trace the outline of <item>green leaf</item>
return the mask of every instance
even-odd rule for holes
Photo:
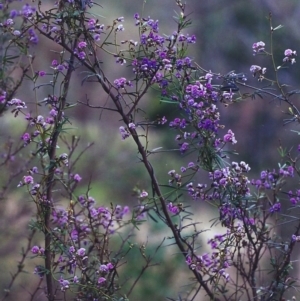
[[[173,100],[170,98],[166,97],[162,97],[160,100],[160,102],[174,104],[178,104],[178,102]]]
[[[283,28],[283,26],[281,25],[276,26],[278,27],[273,28],[273,31]]]

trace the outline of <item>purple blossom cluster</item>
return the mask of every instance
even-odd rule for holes
[[[31,4],[26,3],[25,6],[24,4],[20,10],[12,9],[10,11],[9,15],[10,19],[13,19],[17,17],[21,17],[25,19],[31,20],[34,16],[36,12],[36,7],[29,5]],[[3,8],[3,6],[0,6],[1,11]],[[6,23],[10,23],[12,22],[7,22],[6,20]]]
[[[265,43],[261,41],[259,42],[254,43],[252,47],[253,51],[254,56],[255,55],[257,54],[265,51]]]
[[[130,138],[130,133],[128,129],[127,130],[124,126],[120,126],[119,129],[120,135],[121,133],[122,140],[124,140],[128,138],[129,136]]]
[[[41,256],[44,255],[45,249],[41,247],[37,246],[33,246],[31,249],[32,254]]]
[[[228,186],[234,188],[235,193],[244,196],[249,194],[249,190],[248,185],[250,182],[244,174],[250,171],[250,166],[243,161],[239,162],[241,163],[232,162],[231,168],[227,167],[222,169],[217,169],[213,172],[209,172],[209,177],[213,182],[212,186],[216,188],[222,188]]]
[[[286,49],[284,53],[285,57],[284,56],[283,62],[288,62],[292,64],[296,63],[295,56],[296,58],[297,54],[296,51],[294,51],[290,49]]]
[[[86,198],[85,196],[79,196],[78,199],[79,202],[82,206],[87,208],[89,212],[90,220],[89,222],[81,217],[77,218],[80,223],[84,223],[80,230],[80,225],[75,228],[79,235],[83,234],[84,237],[90,229],[89,227],[85,227],[88,223],[95,228],[102,227],[110,233],[114,233],[115,222],[119,223],[123,219],[124,215],[129,214],[129,207],[127,206],[122,207],[121,205],[117,205],[113,210],[109,210],[109,209],[102,206],[98,207],[95,207],[95,200],[91,197]]]
[[[173,214],[177,214],[181,212],[183,210],[182,208],[182,204],[174,204],[171,202],[170,201],[167,205],[168,210]]]
[[[8,18],[4,20],[0,23],[0,27],[4,33],[9,34],[14,40],[21,39],[29,43],[33,44],[37,44],[39,40],[38,36],[34,28],[30,26],[26,27],[26,25],[31,23],[34,19],[37,13],[36,7],[29,5],[31,4],[26,3],[21,9],[17,10],[18,9],[13,9],[9,11],[8,10],[8,6],[0,5],[0,10],[5,10],[6,14],[5,14]],[[22,19],[22,28],[16,29],[16,24],[20,24],[18,18]],[[10,13],[8,16],[6,12]],[[26,28],[26,30],[23,29]]]
[[[89,32],[93,34],[93,39],[96,41],[100,41],[100,36],[104,31],[104,24],[100,24],[94,19],[92,18],[88,20],[88,28]]]
[[[231,265],[231,253],[229,248],[224,246],[223,243],[224,240],[228,240],[230,235],[228,233],[223,235],[217,235],[212,239],[209,240],[208,243],[211,247],[212,251],[211,253],[205,253],[200,256],[192,255],[194,256],[188,255],[186,258],[186,263],[190,269],[199,271],[208,277],[216,277],[221,276],[225,282],[229,282],[230,278],[228,270]]]
[[[78,201],[87,212],[81,210],[76,215],[74,211],[74,205],[67,209],[61,206],[54,206],[52,213],[52,222],[55,227],[54,231],[56,238],[64,242],[64,251],[59,257],[57,261],[59,271],[65,275],[60,277],[59,282],[61,290],[65,291],[71,288],[71,286],[80,282],[80,271],[85,271],[89,264],[89,260],[93,261],[93,258],[90,259],[90,251],[94,246],[94,242],[89,240],[89,236],[92,232],[102,233],[99,238],[103,235],[111,236],[114,232],[114,224],[122,221],[125,215],[129,213],[129,207],[118,205],[113,208],[109,209],[102,206],[96,207],[95,199],[91,197],[79,196]],[[115,266],[112,262],[100,263],[98,268],[89,271],[89,277],[93,280],[95,285],[102,286],[106,284],[108,276],[115,270]],[[44,249],[37,246],[33,246],[31,252],[35,255],[44,256]],[[38,266],[34,272],[42,278],[44,274]],[[67,230],[68,235],[65,234]]]
[[[174,73],[175,77],[179,79],[185,77],[185,71],[191,67],[192,60],[188,57],[182,57],[178,58],[176,55],[176,47],[186,47],[187,44],[192,44],[196,42],[195,36],[184,35],[175,32],[170,36],[162,37],[159,33],[158,21],[155,21],[149,17],[147,18],[142,18],[137,14],[135,14],[136,26],[140,26],[143,32],[140,37],[140,44],[145,48],[146,52],[150,54],[143,57],[133,59],[132,63],[133,71],[137,79],[147,79],[152,84],[158,84],[162,91],[162,94],[166,93],[166,89],[170,82],[170,75]],[[175,44],[178,42],[181,46]]]
[[[300,242],[300,238],[299,234],[298,236],[294,234],[293,233],[291,240],[292,238],[292,242]]]
[[[127,80],[126,78],[122,77],[123,78],[116,79],[114,82],[114,83],[118,90],[119,89],[123,89],[126,87],[124,86],[132,87],[132,85],[131,81]]]
[[[260,81],[263,77],[263,76],[266,72],[266,68],[263,68],[257,65],[253,65],[250,67],[250,71],[253,75],[254,78],[257,74],[259,79]]]
[[[214,87],[211,83],[213,76],[210,72],[203,77],[202,81],[198,80],[193,83],[188,83],[184,89],[184,95],[181,99],[173,97],[178,103],[181,110],[183,110],[187,118],[174,118],[169,124],[170,127],[179,131],[175,138],[178,142],[180,152],[184,153],[189,150],[200,149],[207,149],[207,145],[213,148],[216,153],[220,152],[224,145],[224,144],[229,143],[233,144],[238,143],[232,130],[228,130],[222,139],[218,137],[219,133],[219,130],[224,128],[224,126],[220,124],[220,112],[218,111],[217,102],[219,100],[224,102],[231,101],[234,93],[231,89],[229,92],[224,91],[222,92]]]
[[[281,168],[280,168],[278,172],[276,172],[273,168],[273,171],[267,170],[263,170],[260,174],[260,178],[255,180],[256,179],[251,180],[251,184],[253,185],[258,189],[264,188],[265,189],[270,189],[275,188],[277,184],[282,178],[289,177],[293,177],[294,175],[294,168],[291,166],[286,166]]]
[[[288,193],[289,200],[292,206],[296,206],[300,201],[300,189],[296,189],[294,193],[291,189]]]

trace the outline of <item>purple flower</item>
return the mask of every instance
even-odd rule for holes
[[[78,248],[77,255],[83,257],[85,256],[85,252],[86,252],[85,248],[80,248],[79,250]]]
[[[32,17],[36,10],[36,8],[29,5],[30,4],[25,4],[22,9],[22,14],[24,18],[26,18],[30,19]]]
[[[180,148],[180,151],[182,154],[188,150],[189,148],[189,143],[186,142],[182,143],[182,144]]]
[[[196,42],[196,36],[194,35],[193,34],[190,38],[188,35],[187,39],[187,43],[195,44]]]
[[[77,181],[77,183],[81,181],[82,179],[79,174],[75,174],[73,178],[76,183]]]
[[[51,64],[52,67],[56,67],[58,65],[58,61],[57,60],[53,60]]]
[[[107,265],[103,264],[101,264],[99,268],[100,271],[104,273],[107,273],[109,269],[108,269]]]
[[[123,209],[121,205],[117,205],[114,214],[115,212],[116,219],[121,220],[125,214],[129,213],[129,211],[130,211],[128,206],[125,206]]]
[[[279,203],[275,203],[274,205],[270,207],[269,211],[270,213],[279,212],[281,209],[281,204]]]
[[[78,232],[75,228],[74,230],[72,230],[71,234],[71,238],[73,241],[77,241],[78,239],[78,235],[79,237]]]
[[[116,79],[114,82],[114,83],[118,89],[121,88],[125,88],[125,85],[130,86],[132,86],[132,83],[129,81],[125,79],[127,78],[121,77],[123,78]]]
[[[39,247],[38,246],[34,246],[33,248],[32,246],[31,252],[34,254],[38,254],[39,252]]]
[[[86,48],[87,44],[86,42],[82,41],[80,42],[79,42],[77,47],[80,49],[82,49]]]
[[[180,170],[182,173],[186,172],[186,167],[183,167],[183,165],[180,169]]]
[[[266,68],[263,68],[257,65],[253,65],[250,67],[250,71],[253,75],[254,78],[256,75],[257,74],[262,75],[266,73]]]
[[[61,72],[64,71],[65,67],[65,66],[60,64],[58,65],[57,66],[57,70]]]
[[[40,77],[44,77],[46,74],[46,72],[42,70],[40,72],[39,70],[39,75]]]
[[[96,24],[96,20],[92,18],[90,20],[89,18],[88,25],[89,29],[94,29],[94,28]]]
[[[79,59],[84,60],[86,57],[86,55],[84,51],[82,51],[78,53],[78,55]]]
[[[180,212],[180,208],[179,210],[178,206],[172,204],[174,203],[170,202],[167,206],[168,210],[172,213],[174,214],[178,214]]]
[[[95,34],[93,37],[94,40],[96,41],[100,41],[100,34]]]
[[[121,64],[119,65],[124,65],[126,62],[126,60],[122,57],[117,57],[116,62],[117,63]]]
[[[191,256],[187,256],[186,258],[186,262],[188,265],[192,264],[192,260]]]
[[[123,24],[119,24],[115,30],[116,32],[120,31],[124,31],[125,30]]]
[[[129,128],[134,130],[136,127],[134,123],[129,123],[128,126]]]
[[[62,275],[59,281],[59,282],[61,286],[61,290],[64,291],[70,287],[70,285],[69,281],[62,278]]]
[[[148,193],[144,190],[140,193],[140,198],[144,198],[148,197]]]
[[[49,113],[50,116],[55,117],[57,116],[58,112],[56,109],[51,109]]]
[[[24,142],[24,146],[28,145],[31,141],[31,137],[29,133],[24,133],[21,138],[21,140],[25,141]]]
[[[68,215],[67,211],[63,208],[58,208],[55,210],[53,210],[52,214],[53,218],[53,222],[59,224],[60,226],[64,226],[68,221]]]
[[[17,10],[13,9],[10,11],[10,15],[9,15],[11,19],[12,17],[12,19],[19,15]]]
[[[297,203],[297,199],[293,197],[292,198],[291,196],[290,201],[292,205],[296,205]]]
[[[259,42],[254,43],[252,47],[254,54],[255,55],[256,53],[263,52],[265,48],[263,47],[265,47],[265,43],[261,41]]]
[[[13,35],[18,36],[22,35],[20,34],[22,33],[18,30],[14,30],[13,33]]]
[[[26,104],[24,104],[26,103],[20,100],[21,99],[14,98],[6,103],[8,104],[6,105],[11,106],[16,106],[17,109],[27,108]],[[6,97],[6,92],[5,95]]]
[[[237,143],[237,139],[236,141],[235,136],[233,132],[229,129],[227,133],[228,134],[225,134],[223,138],[224,142],[232,142],[230,143],[235,144]]]
[[[29,41],[33,43],[33,44],[37,44],[39,40],[37,35],[34,30],[35,29],[30,28],[28,31],[29,37]]]
[[[130,136],[130,134],[127,129],[126,129],[122,126],[120,126],[119,129],[119,131],[122,137],[122,140],[124,140]]]
[[[100,277],[98,280],[98,284],[100,284],[100,285],[104,283],[105,281],[106,283],[106,279],[104,277]]]
[[[34,180],[32,176],[24,176],[23,179],[24,184],[28,185],[29,184],[33,184],[34,182]]]

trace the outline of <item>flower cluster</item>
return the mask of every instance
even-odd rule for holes
[[[45,249],[41,247],[35,246],[33,246],[31,250],[32,254],[37,255],[44,255]]]
[[[176,205],[175,205],[171,202],[170,201],[167,205],[168,210],[173,214],[177,214],[181,212],[183,210],[182,205],[181,203]]]
[[[216,188],[222,188],[229,187],[234,188],[235,193],[244,196],[249,194],[249,190],[248,185],[250,182],[244,174],[250,170],[250,167],[243,161],[239,163],[233,161],[231,168],[227,167],[222,169],[217,169],[213,172],[210,172],[209,175],[210,178],[213,182],[212,186]]]
[[[74,51],[74,52],[80,60],[85,60],[86,56],[86,52],[87,44],[85,41],[82,41],[78,43],[77,47]]]
[[[253,51],[253,54],[256,55],[257,53],[264,52],[265,48],[265,43],[261,41],[259,42],[254,43],[252,47]]]
[[[223,241],[229,238],[229,234],[228,233],[224,235],[217,235],[212,239],[209,240],[208,243],[211,247],[212,251],[211,253],[205,253],[200,256],[192,255],[194,256],[188,255],[186,258],[186,263],[190,269],[199,271],[200,272],[211,277],[216,277],[221,276],[224,280],[226,282],[230,281],[230,277],[228,272],[226,272],[231,265],[231,254],[230,249],[223,244]]]
[[[300,242],[300,236],[296,236],[294,233],[292,236],[292,241],[295,242]]]
[[[296,63],[295,56],[296,58],[297,54],[296,51],[294,51],[290,49],[286,49],[284,53],[285,57],[284,56],[283,62],[290,62],[292,64]]]
[[[174,74],[176,78],[183,78],[187,75],[185,71],[191,67],[192,60],[188,57],[176,57],[176,47],[179,47],[185,48],[187,44],[192,44],[196,42],[195,36],[183,35],[176,32],[169,36],[163,37],[159,33],[158,21],[155,21],[149,17],[147,18],[142,18],[137,14],[135,14],[136,25],[141,27],[142,33],[140,37],[140,44],[144,46],[148,55],[138,58],[134,58],[132,63],[133,71],[137,78],[147,79],[153,84],[158,84],[162,91],[162,94],[166,93],[166,89],[170,82],[170,76]],[[178,46],[176,44],[178,41]]]
[[[257,65],[253,65],[250,67],[250,71],[253,75],[254,78],[257,74],[259,78],[260,81],[263,77],[263,76],[266,72],[266,68],[263,68]]]
[[[300,189],[295,189],[297,190],[293,193],[294,192],[290,190],[288,193],[289,198],[291,205],[295,206],[296,205],[300,202]]]
[[[259,188],[270,189],[275,188],[282,178],[287,177],[293,177],[294,175],[294,168],[291,166],[286,166],[281,168],[280,168],[278,172],[277,173],[274,169],[273,171],[267,170],[263,170],[260,175],[260,179],[254,180],[256,179],[251,180],[251,184],[255,186],[256,188],[261,189]]]
[[[97,21],[95,19],[91,18],[88,21],[88,31],[93,34],[93,39],[96,41],[100,41],[100,36],[104,31],[104,24],[97,23]]]
[[[130,138],[130,133],[128,129],[127,130],[124,126],[120,126],[119,129],[120,135],[121,133],[122,140],[124,140],[128,138],[129,136]]]
[[[114,82],[114,83],[118,90],[119,89],[124,89],[126,85],[127,86],[132,87],[132,85],[131,81],[127,80],[126,78],[122,77],[123,78],[116,79]]]

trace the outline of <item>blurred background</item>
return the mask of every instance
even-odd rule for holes
[[[253,56],[252,43],[264,40],[268,51],[270,44],[270,28],[267,16],[272,12],[274,28],[281,24],[285,26],[274,33],[274,50],[278,65],[282,62],[285,49],[299,50],[300,33],[299,29],[300,4],[299,0],[233,0],[229,1],[215,0],[206,1],[188,0],[186,11],[192,21],[192,25],[184,32],[197,35],[197,42],[189,48],[189,56],[204,69],[223,74],[233,70],[237,73],[244,72],[248,79],[248,84],[257,85],[257,79],[253,78],[249,71],[251,64],[259,65],[271,71],[271,66],[266,57]],[[89,143],[95,143],[88,153],[82,156],[76,170],[83,179],[75,192],[79,195],[86,192],[87,184],[91,181],[90,195],[94,197],[99,205],[107,205],[111,203],[136,206],[137,201],[132,192],[135,187],[151,192],[151,185],[138,159],[138,155],[130,139],[122,141],[118,131],[121,122],[116,114],[88,108],[81,103],[68,112],[72,122],[72,133],[80,138],[82,150]],[[281,144],[296,153],[298,142],[298,135],[290,130],[299,131],[298,124],[283,126],[287,106],[269,97],[259,98],[220,108],[222,120],[227,129],[232,129],[238,142],[234,149],[240,154],[230,158],[234,161],[246,161],[251,167],[250,179],[258,178],[261,170],[277,168],[277,163],[280,159],[277,149]],[[6,287],[10,279],[10,272],[16,271],[22,247],[26,246],[28,220],[33,217],[33,204],[29,202],[25,188],[16,188],[26,169],[14,181],[10,182],[0,203],[0,292]],[[177,27],[173,18],[178,10],[174,0],[153,0],[149,1],[133,0],[104,0],[100,2],[102,7],[95,6],[90,10],[99,16],[99,22],[109,26],[116,17],[124,16],[125,31],[120,34],[125,39],[138,40],[137,29],[134,25],[134,12],[159,20],[160,34],[170,35]],[[156,259],[160,264],[149,270],[138,285],[130,300],[163,300],[166,296],[176,298],[177,291],[186,291],[185,284],[178,275],[178,269],[182,266],[181,270],[188,269],[175,248],[161,248]],[[109,101],[98,85],[91,83],[81,84],[84,74],[79,71],[72,81],[69,96],[69,103],[84,102],[88,99],[94,105],[109,105]],[[168,233],[160,233],[164,226],[151,221],[147,228],[136,232],[137,248],[128,259],[128,276],[136,274],[134,262],[139,253],[139,244],[147,243],[147,252],[151,253]],[[179,170],[182,165],[181,155],[177,153],[156,154],[152,160],[160,183],[168,184],[167,172],[172,169]],[[18,144],[16,137],[20,137],[24,131],[24,126],[20,126],[20,118],[15,119],[7,112],[1,119],[0,144],[4,146],[8,140]],[[57,58],[56,52],[62,49],[42,38],[36,49],[35,71],[48,70],[52,60]],[[165,149],[177,148],[177,145],[165,124],[165,128],[151,129],[149,149],[161,147]],[[144,100],[143,106],[151,117],[170,115],[170,107],[159,102],[159,94],[153,90]],[[28,300],[24,296],[24,287],[29,296],[30,286],[34,285],[31,280],[34,267],[27,261],[26,269],[31,277],[24,277],[14,286],[10,296],[5,300]],[[34,92],[31,82],[25,82],[16,96],[28,103],[45,98],[49,92],[46,88],[41,88]],[[111,80],[124,76],[130,78],[130,68],[116,66],[113,58],[104,58],[103,69]],[[204,230],[210,227],[210,219],[215,215],[211,208],[188,200]],[[299,88],[299,66],[297,62],[281,73],[281,80],[295,88]],[[215,234],[211,231],[203,233],[203,251],[199,249],[199,254],[204,252],[207,239]],[[0,180],[4,188],[8,181],[9,173],[2,170]],[[13,172],[17,172],[21,166],[11,164]],[[205,177],[199,176],[199,182],[206,182]],[[294,95],[294,103],[298,104],[298,97]],[[150,240],[154,233],[157,240]],[[52,3],[42,2],[49,7]],[[266,83],[259,83],[262,88]]]

